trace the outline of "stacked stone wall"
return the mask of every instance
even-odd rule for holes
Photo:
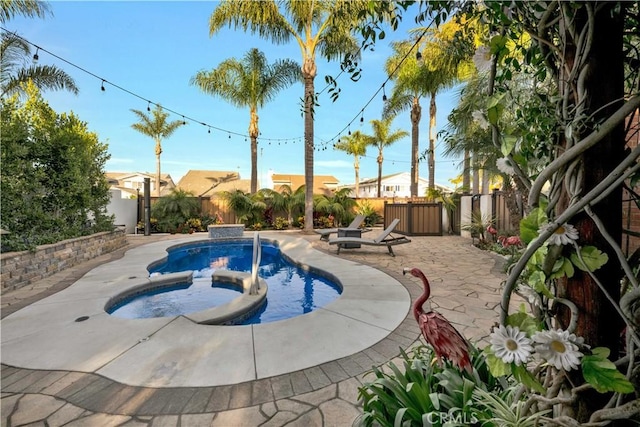
[[[18,289],[71,267],[105,254],[109,253],[127,245],[126,236],[123,230],[115,230],[110,232],[104,232],[67,240],[52,244],[39,246],[33,251],[11,252],[0,254],[0,278],[2,291],[7,290]]]

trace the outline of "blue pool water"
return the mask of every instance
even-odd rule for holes
[[[176,272],[193,270],[193,285],[185,284],[143,294],[121,302],[110,310],[110,314],[128,318],[153,317],[164,317],[190,313],[223,304],[228,302],[240,294],[233,287],[218,283],[212,284],[210,279],[213,272],[218,269],[250,272],[252,259],[252,240],[235,240],[222,242],[202,242],[190,244],[169,250],[166,260],[149,268],[151,274]],[[277,246],[263,242],[259,276],[266,281],[268,286],[267,301],[260,311],[240,324],[256,324],[286,319],[310,312],[336,299],[341,293],[340,287],[324,277],[302,269],[285,259]]]

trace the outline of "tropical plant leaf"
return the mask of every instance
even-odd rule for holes
[[[531,211],[532,212],[520,221],[520,236],[523,243],[528,244],[539,235],[538,230],[540,226],[548,221],[548,219],[543,209],[541,208],[536,208]]]
[[[522,306],[520,311],[516,313],[509,315],[506,320],[506,324],[517,327],[528,335],[531,336],[536,332],[540,330],[540,328],[535,318],[527,314],[524,310],[524,306]]]
[[[546,278],[543,272],[539,270],[532,273],[529,277],[527,283],[530,287],[536,291],[536,292],[541,293],[550,298],[553,298],[553,295],[549,289],[546,284]]]
[[[491,374],[495,377],[505,376],[511,374],[511,367],[505,363],[499,358],[494,354],[490,347],[485,347],[484,352],[486,359],[487,365]]]
[[[591,385],[600,393],[612,392],[616,392],[624,394],[634,392],[634,385],[622,374],[608,358],[610,351],[608,348],[599,347],[592,350],[592,354],[583,356],[581,365],[584,378]]]
[[[568,259],[564,257],[560,257],[556,262],[549,279],[554,279],[566,276],[566,277],[570,278],[574,276],[575,271],[573,263]]]
[[[584,262],[582,262],[576,253],[572,253],[570,257],[573,264],[582,271],[588,271],[592,272],[598,269],[608,262],[608,255],[602,252],[597,248],[593,246],[585,246],[580,249],[580,256]]]
[[[513,374],[516,379],[526,386],[535,391],[541,394],[546,393],[544,388],[531,373],[527,370],[526,366],[520,365],[516,365],[512,363],[511,365]]]

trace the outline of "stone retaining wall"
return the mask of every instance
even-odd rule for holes
[[[28,251],[1,253],[0,258],[0,275],[2,290],[15,289],[23,287],[75,265],[121,248],[127,244],[126,236],[123,230],[115,230],[110,232],[104,232],[47,245],[38,246],[34,252]]]

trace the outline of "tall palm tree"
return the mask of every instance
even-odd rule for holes
[[[61,90],[66,89],[77,95],[78,90],[73,79],[62,70],[54,66],[31,64],[31,45],[25,40],[16,34],[3,32],[0,42],[0,85],[2,89],[0,93],[0,98],[16,94],[24,94],[23,84],[31,80],[40,90]],[[43,18],[51,14],[48,3],[34,0],[3,0],[0,4],[0,23],[4,23],[16,15]]]
[[[391,145],[401,139],[409,135],[407,131],[398,129],[392,132],[390,130],[391,124],[394,118],[395,117],[388,117],[381,120],[371,120],[370,122],[373,130],[373,134],[371,137],[371,144],[378,148],[378,154],[377,158],[378,168],[377,197],[381,197],[382,165],[384,159],[383,156],[383,149]]]
[[[206,93],[219,96],[237,107],[249,107],[250,113],[249,133],[251,149],[251,182],[250,190],[252,194],[257,192],[257,150],[259,130],[258,123],[258,110],[274,98],[279,91],[301,80],[300,65],[294,61],[286,59],[277,61],[271,65],[267,63],[266,56],[255,47],[247,52],[241,61],[232,58],[224,61],[215,69],[208,71],[199,71],[191,80],[191,84],[196,86]]]
[[[226,27],[230,27],[255,34],[276,44],[283,44],[293,41],[297,42],[302,55],[302,74],[304,81],[304,105],[305,147],[305,232],[313,231],[313,183],[314,135],[313,110],[316,100],[314,81],[317,74],[316,56],[319,54],[328,60],[336,60],[345,54],[356,55],[359,47],[356,39],[352,36],[359,10],[365,10],[369,2],[362,0],[347,2],[340,0],[314,1],[298,0],[283,1],[267,0],[262,1],[230,0],[223,0],[213,12],[209,20],[210,36]]]
[[[456,21],[449,21],[436,31],[419,28],[411,31],[419,37],[417,51],[415,47],[416,40],[392,43],[394,53],[385,64],[386,73],[396,82],[390,98],[383,111],[383,117],[395,116],[402,111],[410,109],[412,128],[411,170],[411,195],[416,196],[418,192],[419,168],[419,125],[422,109],[419,98],[430,96],[429,123],[429,147],[428,151],[429,177],[429,188],[435,188],[435,138],[433,133],[436,125],[436,96],[438,92],[455,84],[462,77],[467,75],[474,46],[473,40]],[[456,33],[462,33],[467,37],[456,37]]]
[[[160,197],[161,167],[161,162],[160,158],[162,151],[162,140],[171,136],[178,127],[187,124],[183,121],[177,120],[170,122],[166,121],[169,113],[165,112],[161,105],[156,104],[156,108],[152,110],[151,114],[147,114],[139,110],[131,109],[132,112],[138,117],[140,121],[131,125],[133,129],[141,133],[154,139],[155,143],[156,165],[156,184],[157,196]]]
[[[355,131],[350,135],[341,137],[338,142],[333,147],[338,150],[343,151],[354,156],[355,184],[355,197],[358,198],[359,192],[359,157],[366,155],[366,147],[373,144],[370,136],[366,135],[359,131]]]

